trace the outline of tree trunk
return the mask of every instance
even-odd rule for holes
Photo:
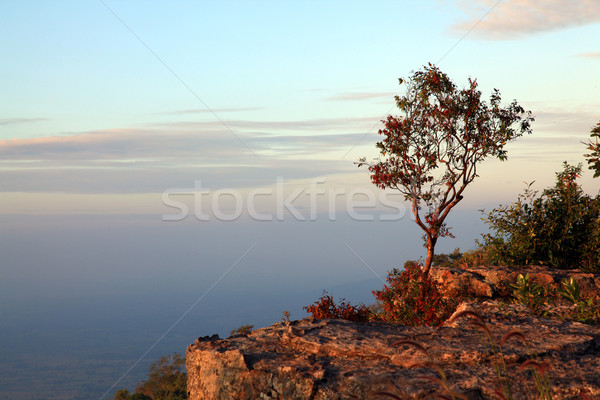
[[[428,276],[431,266],[433,259],[434,251],[437,240],[437,237],[429,237],[428,235],[427,240],[427,255],[424,267],[423,268],[423,272],[425,276]]]

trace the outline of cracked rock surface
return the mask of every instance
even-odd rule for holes
[[[403,399],[428,399],[444,391],[439,383],[427,377],[439,378],[438,367],[445,373],[449,387],[470,399],[493,399],[499,383],[489,342],[481,329],[472,324],[468,316],[437,328],[404,326],[384,323],[357,323],[341,320],[316,320],[309,318],[287,324],[279,323],[267,328],[258,329],[247,336],[201,338],[188,347],[186,357],[190,400],[277,399],[380,399],[389,398],[377,392],[389,392]],[[514,399],[538,399],[538,394],[532,369],[520,368],[524,361],[531,359],[548,363],[553,399],[580,399],[583,392],[590,398],[600,397],[600,327],[535,317],[525,306],[503,304],[492,300],[481,303],[463,303],[458,309],[478,311],[497,343],[506,333],[517,330],[525,336],[525,342],[515,337],[508,339],[502,348]],[[423,346],[427,354],[410,344],[396,344],[402,340],[411,340]]]

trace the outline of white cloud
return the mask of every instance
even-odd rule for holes
[[[156,125],[146,128],[91,131],[51,137],[0,140],[0,192],[126,193],[159,193],[168,188],[193,186],[195,180],[207,181],[212,188],[256,186],[273,182],[278,175],[288,179],[300,179],[355,170],[351,160],[341,160],[341,156],[362,136],[367,129],[357,129],[357,125],[370,126],[374,119],[360,119],[356,118],[298,121],[227,121],[238,130],[244,130],[243,134],[238,133],[258,157],[241,145],[231,133],[217,122],[184,122]]]
[[[358,101],[372,99],[386,99],[391,102],[395,94],[396,93],[390,92],[344,92],[327,98],[324,100],[335,101]]]
[[[256,162],[254,155],[237,141],[235,136],[217,123],[187,122],[156,125],[152,128],[142,129],[113,129],[50,137],[0,140],[0,160],[62,160],[66,161],[117,160],[163,160],[173,162],[224,160],[234,158],[239,162],[249,161]],[[245,129],[243,133],[235,132],[257,154],[277,152],[278,158],[284,158],[288,155],[299,154],[313,155],[321,152],[344,149],[351,146],[377,119],[343,119],[296,121],[231,121],[227,124],[236,128]],[[297,131],[304,131],[300,134],[276,132]],[[311,131],[308,135],[305,131]]]
[[[21,124],[25,123],[38,122],[48,120],[45,118],[3,118],[5,119],[0,119],[0,125],[6,125]]]
[[[471,35],[492,40],[516,39],[531,34],[585,25],[600,22],[600,1],[596,0],[506,0],[499,3],[495,0],[476,0],[474,1],[461,1],[459,5],[469,16],[469,20],[453,25],[453,30],[462,33],[467,31],[477,24]],[[492,11],[485,15],[491,8]],[[484,14],[485,18],[481,20]]]
[[[215,113],[218,114],[222,113],[241,112],[261,110],[265,107],[245,107],[243,108],[232,108],[210,109],[205,108],[201,109],[195,109],[179,110],[168,112],[164,112],[160,114],[170,115],[191,114]]]
[[[600,51],[598,52],[590,52],[580,53],[576,55],[577,57],[590,58],[600,58]]]

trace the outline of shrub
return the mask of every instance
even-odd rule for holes
[[[556,187],[545,189],[540,196],[528,186],[523,194],[519,195],[517,201],[508,206],[501,206],[491,211],[484,219],[495,233],[484,235],[484,246],[492,262],[513,265],[529,265],[542,264],[561,269],[570,269],[577,268],[591,272],[600,272],[600,197],[591,197],[585,194],[576,181],[581,173],[582,165],[572,166],[565,162],[563,171],[557,174]]]
[[[596,293],[589,296],[582,296],[579,283],[572,277],[563,279],[559,287],[553,283],[543,285],[530,281],[529,273],[525,275],[519,274],[515,283],[507,285],[513,290],[512,295],[513,300],[530,308],[535,315],[541,315],[545,317],[556,318],[563,320],[575,321],[588,324],[600,324],[600,299]],[[571,307],[564,308],[565,303],[571,304]]]
[[[467,267],[475,267],[480,265],[489,264],[489,258],[485,249],[481,246],[473,250],[468,250],[463,253],[461,253],[459,248],[457,248],[451,253],[447,253],[437,254],[433,256],[433,264],[437,267],[452,267],[456,268]]]
[[[368,308],[363,304],[359,304],[358,306],[354,306],[344,300],[346,299],[341,299],[339,305],[335,303],[334,299],[324,291],[319,300],[312,305],[303,307],[304,310],[311,314],[314,319],[343,319],[356,322],[365,322],[369,320],[370,313]]]
[[[561,283],[561,288],[558,290],[558,294],[576,307],[571,312],[570,319],[580,322],[590,324],[600,324],[600,302],[597,296],[582,297],[580,286],[576,280],[572,277],[568,279],[564,279]]]
[[[452,267],[456,265],[459,260],[463,257],[463,253],[461,253],[459,248],[457,248],[451,253],[434,254],[432,264],[438,267]]]
[[[148,379],[137,386],[136,390],[136,394],[141,393],[155,400],[178,400],[187,399],[187,376],[184,370],[185,366],[185,358],[176,352],[170,355],[161,357],[158,361],[152,363],[149,369]]]
[[[152,398],[144,394],[140,393],[136,393],[132,394],[126,388],[120,390],[116,392],[114,397],[113,400],[152,400]]]
[[[386,279],[387,283],[381,291],[372,291],[381,308],[380,318],[384,321],[414,326],[425,325],[439,325],[450,316],[457,306],[457,300],[444,297],[433,279],[424,274],[418,262],[406,262],[403,271],[393,268]]]
[[[525,274],[527,275],[519,274],[515,283],[507,285],[513,290],[512,295],[515,301],[531,308],[535,312],[539,313],[543,305],[547,304],[548,299],[552,296],[552,286],[543,286],[537,283],[530,281],[529,273]]]
[[[231,331],[230,332],[230,336],[239,335],[247,336],[251,333],[253,328],[254,328],[254,325],[249,324],[247,325],[243,325],[238,328]]]
[[[185,358],[176,352],[167,356],[164,356],[149,366],[148,379],[138,384],[136,388],[135,393],[131,394],[127,389],[118,390],[112,400],[182,400],[187,399],[187,376],[185,370]]]

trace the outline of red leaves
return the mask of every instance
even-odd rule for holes
[[[419,264],[415,263],[406,263],[404,271],[392,270],[386,279],[388,283],[382,290],[373,292],[383,311],[381,316],[384,321],[416,326],[425,325],[440,325],[453,312],[453,307],[442,295],[438,289],[436,282],[424,274]]]
[[[446,74],[434,65],[430,64],[412,75],[407,81],[407,90],[404,95],[395,97],[397,105],[402,114],[398,117],[388,115],[382,122],[385,126],[377,132],[383,137],[377,144],[382,156],[387,158],[369,166],[372,181],[377,187],[397,189],[414,203],[414,210],[423,210],[422,201],[429,210],[437,210],[442,220],[426,227],[421,221],[422,217],[415,211],[415,220],[429,237],[450,236],[449,232],[444,228],[443,221],[449,210],[461,200],[463,189],[477,177],[477,164],[490,155],[503,160],[507,158],[503,146],[509,141],[531,132],[530,124],[534,117],[515,102],[501,108],[499,90],[493,92],[489,103],[482,99],[476,80],[469,79],[467,87],[459,90]],[[425,271],[429,269],[430,265],[425,265]]]
[[[340,305],[336,304],[332,297],[324,290],[320,299],[312,305],[303,307],[303,309],[312,314],[313,318],[318,319],[343,319],[356,322],[367,322],[369,319],[369,311],[365,305],[361,304],[357,306],[353,306],[349,303],[345,302],[345,300],[341,298]]]

